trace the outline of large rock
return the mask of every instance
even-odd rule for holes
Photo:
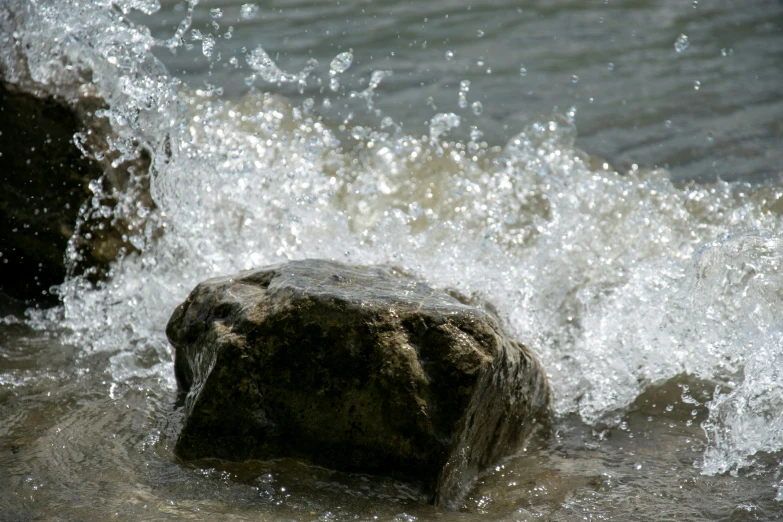
[[[353,267],[326,261],[305,259],[201,282],[175,311],[166,330],[175,351],[175,374],[186,397],[184,422],[175,451],[185,459],[212,457],[231,460],[288,456],[339,469],[389,475],[418,482],[439,506],[457,502],[478,471],[517,448],[548,410],[548,382],[538,362],[524,345],[507,337],[492,311],[469,305],[466,299],[439,292],[393,268]]]

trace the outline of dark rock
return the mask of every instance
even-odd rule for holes
[[[69,268],[76,274],[90,269],[97,279],[120,253],[132,250],[122,231],[126,223],[112,222],[109,210],[117,201],[104,195],[126,191],[134,175],[146,172],[148,160],[142,159],[131,166],[112,167],[108,157],[101,161],[86,156],[74,141],[74,134],[82,131],[85,137],[83,146],[96,150],[107,147],[101,141],[109,132],[98,119],[88,117],[100,102],[85,100],[79,107],[54,97],[25,92],[0,79],[0,197],[0,292],[21,300],[54,303],[58,297],[47,295],[50,287],[62,283]],[[70,261],[66,261],[66,248],[75,233],[77,238],[72,245]]]
[[[186,460],[209,457],[234,460],[294,457],[336,469],[389,475],[419,483],[438,505],[454,505],[478,472],[518,447],[548,411],[548,382],[538,362],[526,346],[509,338],[501,329],[498,318],[488,309],[467,305],[466,300],[439,292],[393,268],[353,267],[326,261],[305,259],[202,282],[175,311],[167,327],[167,336],[175,348],[175,374],[186,397],[184,423],[176,445],[177,454]]]
[[[73,136],[80,126],[74,113],[52,99],[40,99],[31,94],[16,92],[0,81],[0,182],[4,188],[0,193],[0,240],[0,290],[15,297],[25,299],[38,298],[52,286],[61,282],[65,275],[64,255],[69,238],[73,235],[79,208],[89,195],[88,180],[99,178],[102,173],[98,167],[85,158],[73,143]]]

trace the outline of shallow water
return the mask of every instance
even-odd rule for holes
[[[169,39],[187,15],[188,4],[147,0],[72,2],[10,0],[0,6],[0,62],[9,78],[72,98],[95,92],[106,100],[117,151],[132,157],[142,146],[153,158],[151,184],[156,210],[123,204],[114,212],[141,225],[127,234],[140,253],[115,262],[109,280],[96,287],[75,277],[58,289],[64,304],[52,310],[22,312],[0,302],[0,520],[103,519],[424,520],[768,520],[780,517],[783,434],[783,207],[781,181],[783,118],[783,6],[779,2],[681,1],[438,2],[275,2],[242,9],[242,1],[199,3],[181,41]],[[373,477],[340,474],[290,461],[240,464],[178,461],[171,451],[179,424],[170,350],[162,330],[172,310],[200,279],[287,259],[306,257],[402,265],[435,285],[485,297],[496,305],[508,329],[537,351],[552,381],[556,419],[524,451],[483,474],[457,513],[435,510],[405,484]]]

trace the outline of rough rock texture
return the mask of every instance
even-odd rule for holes
[[[353,267],[326,261],[305,259],[201,282],[175,311],[166,332],[176,350],[175,371],[180,388],[186,392],[184,424],[175,449],[185,459],[213,457],[231,460],[288,456],[339,469],[390,475],[420,483],[437,505],[453,505],[480,470],[516,448],[548,411],[548,382],[538,362],[526,347],[506,336],[493,312],[467,304],[466,299],[436,291],[393,268]]]
[[[79,222],[80,208],[95,195],[95,188],[100,186],[104,194],[126,190],[135,170],[146,173],[147,160],[142,159],[134,165],[124,164],[117,168],[110,167],[110,157],[100,161],[86,157],[73,141],[75,133],[83,131],[88,140],[85,146],[98,150],[107,146],[98,142],[111,132],[98,119],[88,116],[97,105],[86,102],[77,107],[51,96],[40,96],[21,90],[0,79],[0,224],[0,292],[21,300],[56,301],[56,296],[47,296],[48,289],[64,280],[67,267],[65,258],[68,242],[76,232],[79,239],[74,245],[74,266],[77,272],[92,268],[97,278],[118,253],[134,249],[123,237],[127,230],[127,223],[113,223],[111,219],[97,216],[109,216],[115,201],[98,199],[84,208]],[[91,191],[90,183],[99,183]],[[146,188],[139,192],[149,194]]]

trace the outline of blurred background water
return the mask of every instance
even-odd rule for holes
[[[314,57],[319,63],[313,74],[326,78],[330,60],[340,52],[353,50],[353,66],[340,76],[341,88],[337,94],[326,85],[310,85],[300,94],[296,85],[262,86],[297,100],[315,96],[319,111],[329,120],[340,121],[358,106],[343,98],[329,110],[323,110],[322,101],[365,88],[373,70],[391,70],[394,74],[379,85],[376,106],[403,124],[406,131],[415,135],[427,132],[430,118],[438,112],[459,112],[460,81],[470,81],[469,104],[482,103],[480,116],[461,110],[467,121],[479,125],[489,143],[500,144],[527,124],[577,108],[578,146],[624,171],[632,165],[669,167],[675,179],[779,181],[783,163],[783,4],[775,0],[646,1],[642,0],[471,1],[453,0],[424,3],[412,1],[269,2],[250,4],[240,0],[202,2],[194,15],[193,28],[216,37],[213,60],[204,60],[202,42],[189,38],[193,49],[156,53],[173,73],[194,86],[207,84],[221,87],[228,97],[238,97],[249,90],[244,81],[250,74],[241,49],[262,46],[283,70],[298,72]],[[155,36],[171,36],[185,9],[184,3],[168,2],[148,23]],[[258,6],[242,15],[242,4]],[[210,13],[214,8],[222,11],[219,19]],[[237,66],[230,64],[231,56],[239,58]]]

